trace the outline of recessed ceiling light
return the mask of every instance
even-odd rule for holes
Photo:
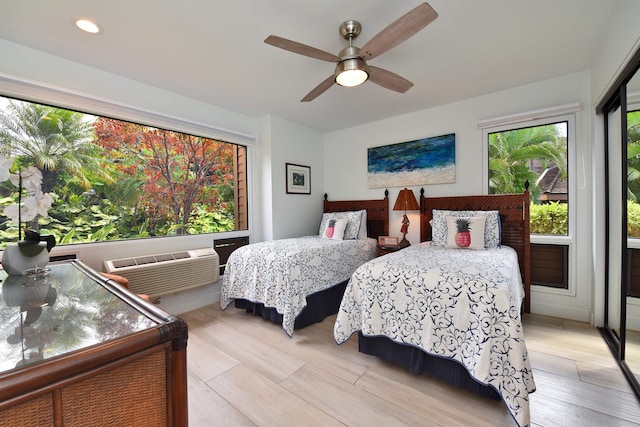
[[[75,23],[77,27],[84,31],[89,33],[96,34],[100,32],[100,28],[97,24],[90,20],[86,19],[78,19]]]

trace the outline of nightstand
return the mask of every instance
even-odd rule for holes
[[[389,247],[377,245],[377,256],[381,256],[385,255],[389,253],[395,252],[400,250],[404,248],[400,247]]]

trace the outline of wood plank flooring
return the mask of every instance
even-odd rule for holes
[[[338,347],[333,338],[333,316],[318,324],[299,330],[289,339],[280,326],[231,307],[223,312],[218,304],[180,315],[189,324],[188,356],[189,418],[191,427],[224,426],[516,426],[502,402],[482,398],[439,381],[428,375],[414,376],[404,369],[358,352],[356,335]],[[587,324],[537,315],[526,315],[524,319],[525,336],[534,371],[537,390],[531,397],[531,426],[594,426],[640,426],[640,405],[597,330]]]

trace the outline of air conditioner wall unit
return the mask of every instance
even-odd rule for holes
[[[105,272],[125,277],[129,280],[130,290],[135,293],[148,295],[153,298],[175,293],[189,289],[214,283],[219,280],[219,257],[213,248],[201,248],[175,252],[108,260],[102,262]]]

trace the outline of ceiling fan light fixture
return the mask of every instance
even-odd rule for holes
[[[335,78],[336,83],[342,86],[349,87],[357,86],[365,82],[369,77],[366,63],[363,59],[358,57],[359,58],[352,58],[346,59],[338,63],[336,67]]]
[[[306,95],[300,102],[310,102],[336,84],[347,87],[357,86],[367,81],[371,77],[371,82],[388,89],[400,93],[404,93],[413,86],[412,82],[396,74],[379,67],[368,67],[366,62],[386,52],[414,35],[435,20],[439,16],[427,2],[424,2],[394,21],[369,40],[362,48],[353,45],[353,40],[361,34],[362,26],[358,21],[352,20],[343,22],[339,28],[340,34],[349,44],[337,55],[294,41],[271,35],[266,38],[264,42],[273,46],[298,54],[336,64],[334,73],[326,78]],[[361,48],[364,53],[360,55]]]

